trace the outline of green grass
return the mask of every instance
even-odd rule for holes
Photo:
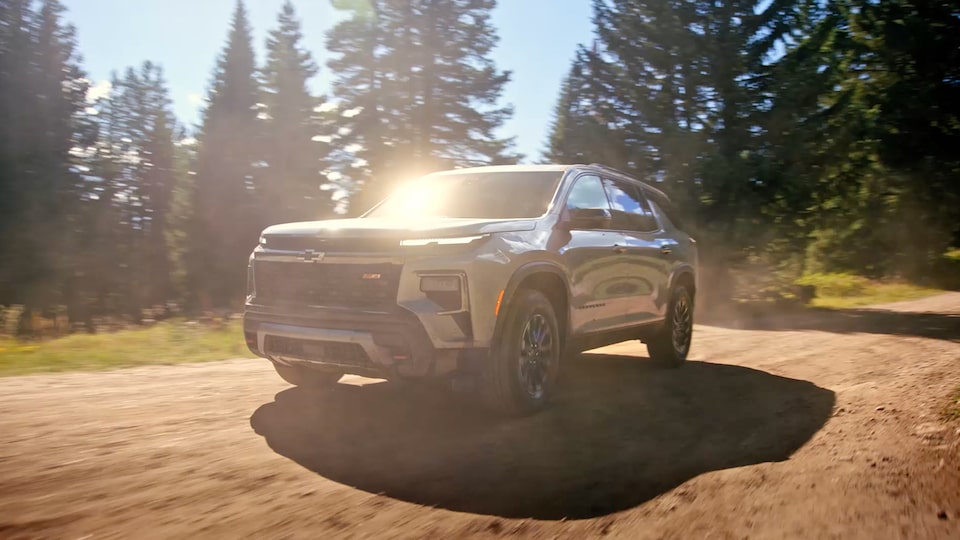
[[[186,323],[182,321],[168,321],[150,327],[97,334],[79,334],[43,341],[20,341],[0,336],[0,376],[7,376],[46,372],[102,370],[152,364],[168,364],[208,361],[251,356],[244,343],[240,321],[231,321],[219,329],[196,323]]]
[[[944,288],[957,291],[960,290],[960,248],[953,248],[946,251],[941,258],[935,265],[931,274],[932,282]]]
[[[938,289],[925,287],[904,282],[892,281],[876,281],[850,274],[834,273],[826,274],[811,274],[796,281],[797,285],[812,285],[816,287],[816,296],[811,303],[812,307],[840,309],[895,302],[920,298],[944,292]]]

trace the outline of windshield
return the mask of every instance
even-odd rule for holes
[[[456,174],[424,177],[402,188],[365,217],[412,219],[424,217],[506,219],[536,218],[546,213],[562,175],[560,171],[538,172],[488,172]]]

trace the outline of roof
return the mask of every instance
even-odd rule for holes
[[[493,173],[516,172],[555,172],[562,173],[572,168],[585,168],[599,170],[631,180],[640,184],[648,191],[669,203],[670,199],[664,192],[649,183],[638,179],[625,172],[597,163],[587,164],[569,164],[513,165],[484,166],[454,169],[432,173],[427,176],[442,176],[466,173]]]
[[[662,191],[649,183],[639,179],[626,172],[598,163],[593,163],[588,166],[602,171],[610,175],[616,176],[633,181],[638,183],[647,191],[651,194],[662,200],[662,203],[670,204],[670,198]]]
[[[466,173],[530,172],[563,172],[573,166],[569,165],[557,165],[550,164],[546,165],[503,165],[462,168],[432,173],[430,176],[452,175]]]

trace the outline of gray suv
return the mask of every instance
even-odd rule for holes
[[[697,276],[697,243],[681,229],[668,198],[660,191],[617,170],[595,165],[497,166],[451,170],[428,175],[406,185],[360,218],[285,224],[267,227],[250,258],[244,328],[246,343],[253,352],[270,360],[282,378],[299,387],[318,388],[335,384],[346,373],[403,381],[422,378],[449,379],[461,387],[475,389],[486,405],[507,413],[526,413],[541,409],[555,391],[562,359],[569,354],[627,340],[645,341],[652,361],[669,367],[684,363],[691,343]]]

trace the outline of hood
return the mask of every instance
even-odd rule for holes
[[[401,220],[381,218],[355,218],[282,224],[269,227],[263,231],[264,236],[286,236],[336,238],[370,238],[391,237],[407,239],[448,238],[497,233],[535,230],[536,220],[501,220],[446,218],[428,218],[408,220]]]

